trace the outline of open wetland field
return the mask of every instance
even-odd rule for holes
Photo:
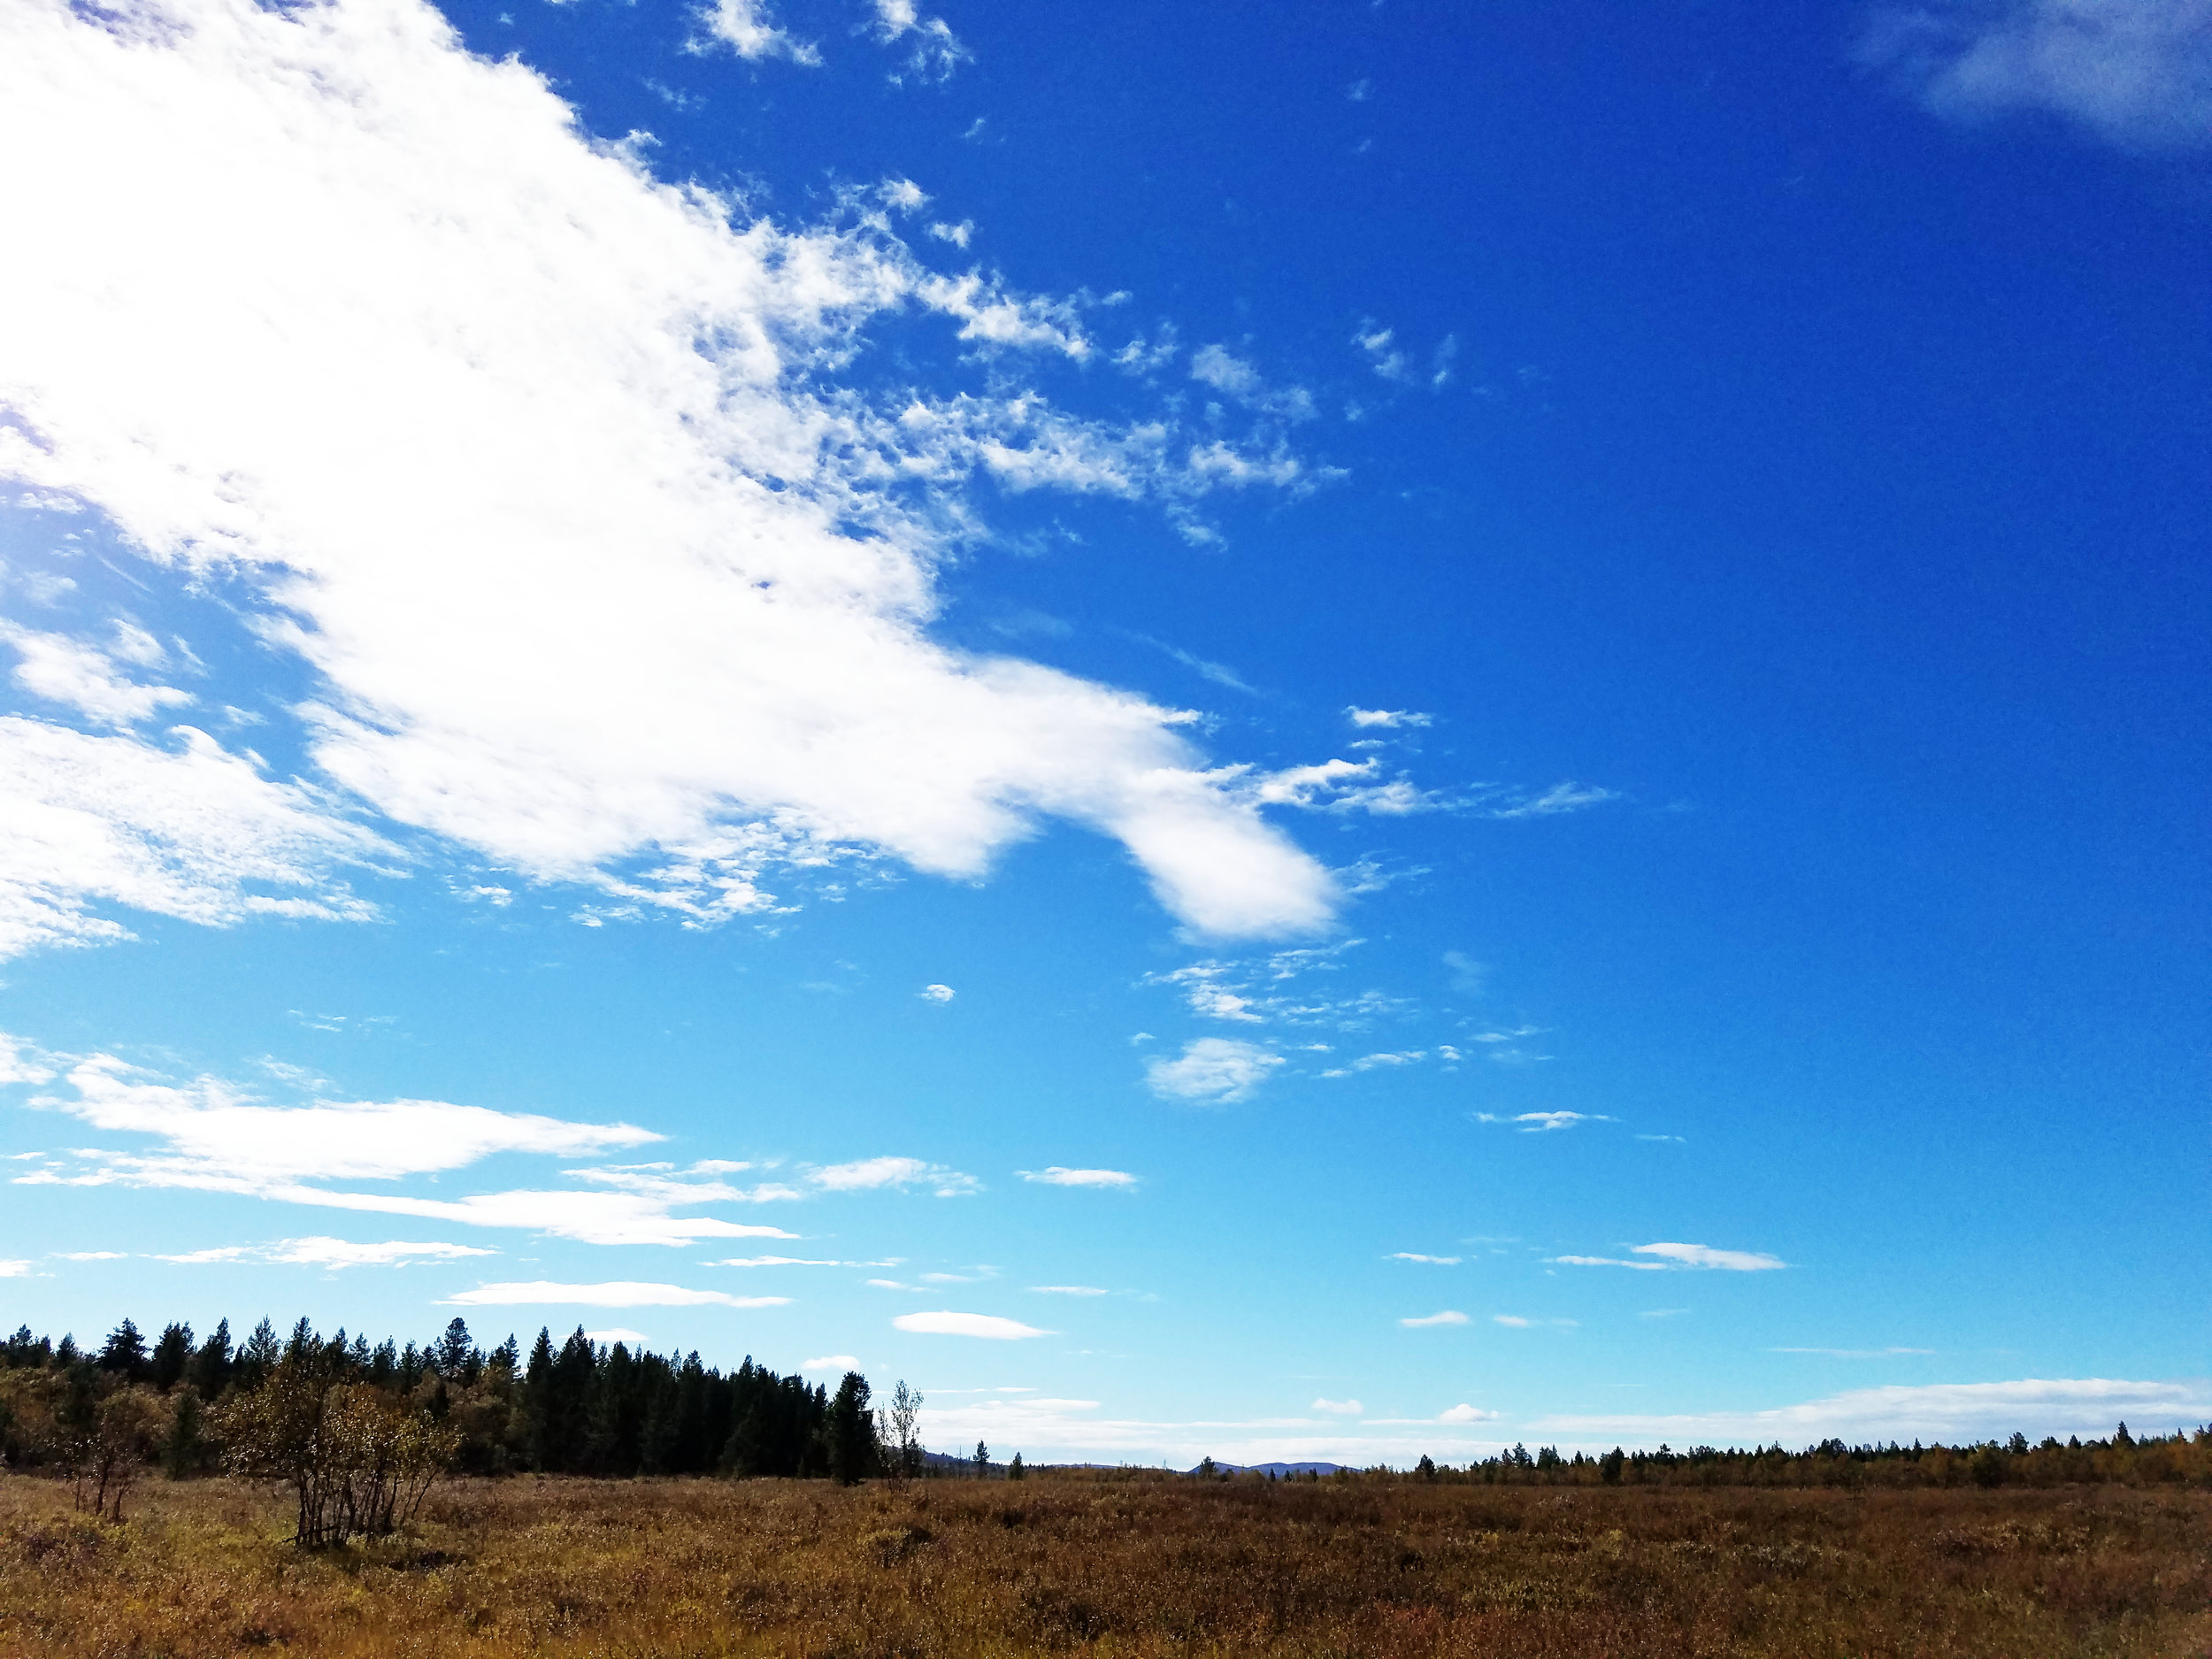
[[[825,1482],[522,1479],[442,1486],[404,1536],[312,1553],[288,1544],[291,1509],[268,1488],[221,1480],[146,1484],[118,1526],[74,1513],[65,1484],[0,1475],[0,1655],[219,1655],[273,1651],[361,1655],[788,1655],[792,1659],[925,1659],[1036,1654],[1425,1659],[1426,1655],[1710,1655],[2175,1656],[2212,1654],[2212,1493],[2116,1487],[1887,1492],[1497,1488],[1401,1481],[1203,1482],[1158,1476],[1043,1473],[1021,1483],[940,1480],[843,1488]]]

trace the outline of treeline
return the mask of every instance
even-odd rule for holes
[[[304,1317],[283,1338],[265,1318],[241,1342],[225,1320],[204,1340],[180,1321],[150,1340],[127,1319],[96,1349],[81,1350],[68,1335],[55,1343],[21,1327],[0,1347],[0,1451],[11,1466],[76,1472],[107,1443],[119,1463],[157,1461],[173,1479],[247,1467],[246,1448],[225,1445],[224,1425],[256,1421],[238,1405],[283,1382],[311,1381],[319,1402],[335,1388],[434,1425],[455,1471],[488,1475],[532,1471],[608,1476],[710,1474],[858,1479],[884,1471],[921,1472],[912,1397],[900,1386],[903,1417],[877,1418],[865,1378],[849,1372],[833,1391],[746,1361],[728,1373],[703,1364],[697,1353],[666,1356],[593,1341],[580,1327],[557,1343],[542,1329],[526,1359],[513,1336],[486,1353],[459,1317],[424,1344],[317,1333]]]
[[[1955,1445],[1889,1442],[1853,1446],[1833,1438],[1793,1453],[1778,1444],[1746,1449],[1699,1446],[1678,1452],[1663,1443],[1655,1451],[1613,1450],[1599,1455],[1517,1447],[1455,1469],[1424,1456],[1411,1473],[1416,1479],[1483,1485],[1722,1486],[1881,1488],[2187,1483],[2212,1486],[2212,1425],[2165,1436],[2134,1436],[2123,1421],[2108,1439],[2047,1438],[2034,1444],[2018,1432],[2005,1440]]]

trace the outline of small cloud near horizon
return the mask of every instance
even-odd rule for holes
[[[999,1340],[1018,1340],[1054,1334],[1012,1319],[995,1316],[946,1310],[903,1314],[892,1320],[895,1328],[911,1333],[961,1336]]]

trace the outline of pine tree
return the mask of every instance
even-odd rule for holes
[[[165,1394],[181,1382],[193,1353],[193,1333],[188,1325],[173,1323],[165,1326],[151,1352],[148,1367],[148,1377],[156,1387]]]
[[[188,1371],[188,1380],[204,1400],[218,1400],[230,1382],[233,1370],[232,1340],[227,1318],[223,1318],[209,1339],[196,1349]]]
[[[457,1316],[450,1321],[435,1346],[431,1363],[446,1378],[458,1378],[465,1367],[475,1345],[465,1319]]]
[[[201,1472],[210,1451],[204,1435],[200,1402],[196,1392],[188,1386],[179,1395],[170,1432],[162,1448],[161,1461],[165,1473],[173,1480],[183,1479]]]
[[[128,1379],[143,1375],[147,1365],[147,1350],[142,1336],[132,1320],[125,1318],[109,1336],[98,1359],[101,1370],[119,1373]]]
[[[857,1371],[849,1371],[843,1376],[824,1425],[829,1472],[841,1484],[849,1486],[875,1472],[880,1461],[874,1417],[870,1409],[870,1386]]]

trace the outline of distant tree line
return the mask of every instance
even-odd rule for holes
[[[746,1360],[727,1373],[704,1364],[697,1353],[663,1356],[594,1341],[580,1327],[557,1343],[542,1329],[526,1359],[512,1335],[487,1354],[459,1317],[426,1344],[317,1333],[304,1317],[283,1338],[265,1318],[241,1342],[225,1320],[203,1340],[184,1322],[168,1324],[150,1340],[127,1318],[94,1350],[18,1331],[0,1346],[0,1455],[12,1467],[48,1470],[77,1484],[81,1506],[120,1517],[122,1496],[138,1471],[157,1463],[173,1479],[226,1471],[280,1480],[297,1492],[302,1541],[323,1542],[396,1525],[434,1472],[828,1478],[849,1483],[872,1475],[919,1476],[932,1471],[916,1432],[920,1397],[902,1384],[879,1414],[865,1378],[849,1371],[833,1390]]]
[[[2212,1425],[2165,1436],[2134,1436],[2123,1421],[2110,1438],[2030,1440],[2018,1432],[2007,1440],[1952,1445],[1893,1442],[1852,1445],[1832,1438],[1793,1453],[1778,1443],[1745,1449],[1697,1446],[1678,1452],[1663,1443],[1655,1450],[1630,1452],[1619,1447],[1598,1456],[1544,1447],[1532,1455],[1522,1444],[1455,1469],[1423,1456],[1409,1478],[1430,1481],[1488,1485],[1831,1487],[1928,1487],[2188,1483],[2212,1486]]]

